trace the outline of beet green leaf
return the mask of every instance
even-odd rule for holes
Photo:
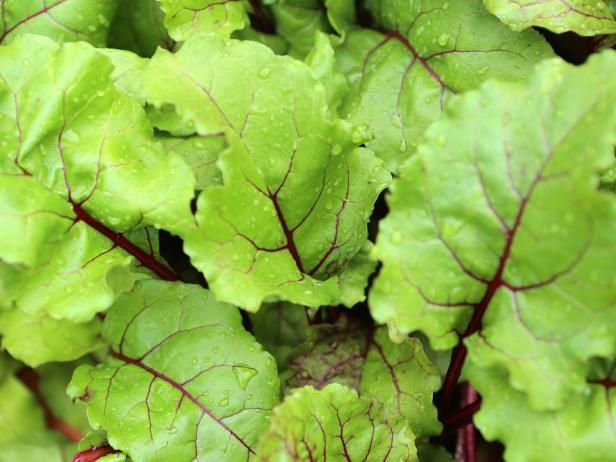
[[[131,293],[123,294],[107,313],[104,325],[104,336],[111,349],[110,357],[97,367],[83,365],[77,370],[69,387],[70,396],[83,402],[87,407],[91,425],[106,429],[112,446],[125,452],[135,461],[171,460],[181,462],[203,458],[219,460],[247,460],[254,455],[258,437],[268,427],[272,408],[277,403],[279,383],[274,359],[242,327],[239,310],[217,302],[209,292],[197,286],[159,281],[144,281],[137,284]]]
[[[602,34],[611,34],[616,33],[616,21],[610,9],[609,2],[602,0],[593,1],[577,0],[484,0],[487,9],[515,31],[525,29],[535,25],[560,33],[571,31],[584,36]]]
[[[219,299],[255,311],[266,297],[275,297],[310,306],[339,303],[343,297],[339,275],[366,242],[366,223],[376,197],[389,181],[389,176],[373,153],[357,146],[364,140],[350,124],[335,117],[328,107],[325,89],[315,78],[308,66],[286,57],[276,57],[267,47],[254,43],[222,40],[212,36],[202,36],[186,42],[179,52],[172,54],[159,49],[146,72],[147,101],[157,106],[172,104],[180,117],[192,123],[199,136],[226,136],[229,147],[219,155],[218,165],[222,172],[224,185],[208,187],[198,198],[196,218],[199,226],[184,232],[185,248],[195,266],[202,271]]]
[[[104,46],[106,42],[109,26],[115,12],[118,0],[3,0],[0,5],[0,44],[8,44],[24,33],[44,35],[59,41],[84,41],[89,42],[96,46]]]
[[[375,137],[368,145],[395,172],[408,157],[415,152],[426,128],[439,117],[452,95],[471,89],[490,78],[518,80],[526,76],[537,62],[551,55],[551,50],[539,34],[533,31],[514,33],[487,12],[479,0],[457,1],[413,1],[378,0],[367,2],[367,7],[375,18],[377,30],[356,29],[350,32],[337,51],[337,67],[349,80],[352,86],[342,110],[355,124],[366,126]]]
[[[293,391],[280,406],[275,408],[270,430],[261,438],[258,461],[315,461],[324,462],[328,460],[363,460],[373,462],[386,460],[407,461],[417,461],[416,450],[413,443],[414,436],[401,418],[388,415],[381,404],[368,398],[359,398],[355,391],[338,384],[331,384],[321,390],[317,390],[309,386]]]
[[[612,256],[615,251],[616,202],[613,195],[597,190],[599,172],[612,164],[616,117],[609,95],[614,91],[615,52],[605,52],[578,69],[554,59],[539,66],[527,83],[512,84],[492,82],[457,99],[443,118],[432,127],[419,156],[408,164],[399,180],[394,182],[389,203],[392,212],[382,223],[375,254],[385,263],[370,296],[372,315],[400,332],[423,331],[437,350],[455,346],[459,332],[469,349],[469,360],[482,367],[500,367],[508,371],[512,387],[527,392],[532,406],[539,409],[558,409],[572,393],[587,391],[586,374],[592,356],[611,357],[616,349],[616,339],[611,328],[616,321],[616,294],[613,289],[616,279]]]

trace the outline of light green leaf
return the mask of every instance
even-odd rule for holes
[[[210,186],[222,183],[222,174],[216,163],[220,154],[226,147],[226,142],[224,136],[200,136],[196,135],[192,136],[178,137],[161,135],[158,138],[166,152],[172,152],[183,158],[186,163],[193,169],[196,181],[195,186],[197,190],[203,190]]]
[[[2,334],[2,348],[6,349],[12,356],[33,367],[52,361],[71,361],[77,359],[103,345],[100,334],[101,324],[100,320],[96,318],[86,323],[76,323],[65,320],[58,320],[51,317],[42,311],[32,314],[25,313],[16,307],[7,311],[0,311],[0,334]]]
[[[84,407],[70,399],[67,394],[66,390],[75,368],[83,364],[87,364],[93,361],[86,359],[78,362],[68,363],[59,363],[47,364],[35,370],[40,378],[38,382],[38,387],[42,396],[49,407],[53,415],[60,419],[75,429],[85,434],[89,429],[89,425]]]
[[[418,156],[408,163],[400,178],[394,182],[389,200],[390,214],[382,223],[375,253],[384,263],[370,296],[371,313],[378,322],[389,323],[399,332],[424,331],[435,349],[449,349],[457,343],[457,331],[465,340],[471,362],[484,368],[501,367],[509,371],[512,387],[527,392],[533,408],[558,409],[572,393],[587,391],[587,358],[612,356],[616,349],[616,339],[611,328],[616,322],[616,276],[612,256],[616,250],[616,202],[613,195],[597,190],[598,173],[612,164],[616,130],[616,113],[614,109],[616,53],[608,50],[578,68],[554,59],[541,64],[526,83],[490,83],[453,101],[444,118],[432,126]]]
[[[279,371],[286,369],[289,356],[293,350],[305,340],[308,329],[308,317],[304,307],[285,302],[265,303],[257,313],[250,313],[251,330],[259,343],[276,358]]]
[[[590,384],[588,393],[571,395],[562,409],[558,411],[538,411],[529,406],[524,393],[515,390],[509,385],[506,372],[495,369],[487,369],[474,366],[466,368],[466,375],[470,378],[482,397],[482,408],[474,417],[474,421],[484,437],[489,440],[499,440],[505,444],[505,461],[510,462],[542,462],[550,460],[562,462],[601,462],[612,460],[616,451],[616,439],[614,432],[616,388],[608,388],[598,383]]]
[[[142,88],[143,72],[148,60],[140,57],[133,52],[108,48],[104,49],[99,49],[98,52],[107,57],[111,62],[114,68],[110,76],[111,81],[113,82],[118,92],[134,99],[144,104],[144,98]]]
[[[184,41],[193,36],[201,33],[214,32],[224,36],[229,36],[233,31],[244,28],[248,23],[248,17],[242,0],[159,0],[165,14],[164,23],[168,30],[171,37],[177,41]]]
[[[337,67],[351,82],[351,90],[341,112],[354,123],[370,129],[374,138],[367,146],[386,162],[391,171],[397,172],[401,164],[415,152],[428,126],[439,117],[453,95],[475,88],[488,79],[519,80],[526,76],[537,62],[552,55],[550,47],[536,31],[513,32],[486,11],[480,0],[454,1],[381,0],[366,2],[381,31],[367,30],[350,31],[344,42],[337,50]]]
[[[105,46],[111,19],[115,12],[117,0],[5,0],[0,5],[0,14],[2,19],[0,23],[0,44],[6,44],[10,43],[23,34],[33,34],[44,35],[60,42],[77,41],[86,41],[96,46]]]
[[[136,462],[167,460],[182,462],[201,458],[224,461],[248,460],[253,454],[258,437],[268,426],[272,407],[278,402],[279,384],[274,360],[243,328],[238,309],[217,302],[209,292],[197,286],[152,280],[138,283],[132,292],[122,295],[109,311],[105,319],[104,334],[112,349],[111,357],[99,367],[83,366],[77,370],[69,387],[69,396],[86,404],[91,425],[107,429],[110,445],[125,452]]]
[[[28,462],[32,461],[57,462],[65,462],[71,459],[75,451],[75,445],[69,442],[58,434],[46,431],[40,431],[38,432],[30,432],[25,439],[11,442],[7,444],[0,444],[0,462]],[[98,462],[104,462],[101,458]]]
[[[274,409],[271,429],[263,435],[259,445],[259,460],[264,462],[344,460],[361,460],[372,462],[388,460],[397,461],[417,461],[416,450],[413,443],[414,437],[402,419],[388,415],[380,403],[367,398],[358,398],[357,393],[353,390],[338,384],[332,384],[319,391],[309,386],[295,390],[281,405]]]
[[[398,415],[403,417],[418,439],[426,439],[430,435],[439,434],[441,427],[436,415],[436,409],[432,403],[433,393],[437,391],[440,385],[440,376],[438,371],[427,358],[418,339],[408,337],[401,343],[394,343],[389,339],[386,328],[371,329],[352,322],[347,325],[318,325],[310,328],[307,341],[296,350],[289,360],[291,373],[287,381],[289,387],[313,386],[319,389],[330,383],[336,383],[358,390],[361,397],[369,397],[383,404],[390,415]]]
[[[340,106],[348,91],[348,85],[344,75],[339,72],[335,69],[335,54],[331,44],[330,38],[325,34],[317,32],[314,47],[308,55],[305,61],[312,69],[315,75],[325,87],[330,108],[336,111]]]
[[[219,40],[210,35],[188,41],[176,55],[160,49],[147,72],[145,86],[149,102],[159,107],[171,103],[182,118],[194,122],[195,131],[202,137],[225,133],[229,147],[219,155],[218,166],[222,170],[224,186],[210,186],[199,196],[196,217],[199,227],[184,234],[185,248],[195,266],[203,272],[219,300],[233,303],[252,311],[257,310],[263,300],[281,299],[309,306],[336,304],[341,300],[340,282],[337,276],[366,242],[366,223],[376,197],[390,180],[380,161],[368,150],[356,147],[361,141],[349,124],[334,117],[328,106],[325,90],[304,63],[274,55],[268,48],[256,43]]]
[[[190,209],[194,186],[192,172],[179,156],[164,152],[154,139],[146,114],[137,102],[118,93],[109,78],[113,68],[109,60],[85,43],[59,45],[44,37],[26,36],[0,49],[0,144],[4,147],[0,163],[0,223],[5,238],[0,243],[0,277],[10,305],[28,313],[34,318],[45,318],[43,311],[58,319],[86,322],[111,304],[119,292],[129,289],[134,280],[144,276],[130,273],[132,258],[123,250],[128,248],[118,234],[150,226],[175,231],[184,228],[193,221]]]
[[[121,0],[118,5],[116,13],[111,24],[108,45],[111,48],[131,51],[141,56],[151,57],[159,46],[171,49],[174,43],[168,34],[163,24],[164,15],[158,0]]]
[[[294,58],[303,59],[310,52],[314,45],[317,32],[330,32],[331,28],[328,22],[326,13],[319,0],[286,0],[276,2],[270,6],[276,28],[276,33],[283,37],[289,44],[288,54]]]
[[[374,273],[378,262],[371,254],[373,245],[370,241],[366,241],[360,250],[350,262],[344,271],[339,277],[341,286],[341,303],[345,306],[350,308],[366,299],[366,289],[370,275]]]
[[[515,31],[519,31],[534,26],[542,27],[557,33],[572,31],[579,35],[587,36],[616,33],[616,22],[607,3],[603,0],[590,1],[580,0],[484,0],[487,9]]]
[[[14,376],[10,376],[3,379],[0,383],[0,453],[2,453],[2,448],[10,443],[18,441],[27,441],[32,433],[45,431],[46,427],[42,411],[31,392]]]
[[[361,396],[369,396],[384,404],[391,414],[397,413],[404,417],[418,439],[426,439],[430,435],[434,435],[440,432],[441,426],[437,419],[435,407],[432,403],[432,396],[440,387],[440,376],[438,371],[425,355],[420,341],[416,338],[408,337],[400,345],[393,342],[389,339],[386,328],[380,328],[375,332],[363,366],[360,388]]]

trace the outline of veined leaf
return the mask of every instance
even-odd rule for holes
[[[542,462],[548,460],[556,460],[564,462],[602,462],[613,459],[616,449],[616,439],[614,431],[616,391],[613,365],[606,367],[602,380],[590,381],[588,393],[572,395],[567,403],[558,411],[538,411],[531,408],[524,394],[515,390],[508,383],[507,374],[502,371],[473,366],[466,369],[466,373],[483,397],[481,409],[474,418],[476,425],[488,440],[499,440],[505,444],[505,459],[509,462]]]
[[[200,226],[185,233],[185,249],[195,266],[202,271],[219,299],[255,311],[264,299],[278,298],[310,306],[338,303],[342,296],[338,277],[366,241],[366,223],[376,197],[390,180],[380,161],[368,150],[356,147],[362,140],[350,124],[336,118],[329,109],[324,88],[306,65],[288,58],[276,56],[264,46],[254,43],[220,40],[211,35],[190,40],[174,55],[160,49],[147,71],[145,87],[148,101],[158,106],[172,103],[181,119],[193,122],[197,135],[206,136],[225,133],[229,147],[219,155],[218,165],[222,172],[224,185],[209,187],[198,197],[196,219]]]
[[[242,0],[159,0],[165,14],[164,23],[168,30],[171,37],[178,41],[184,41],[192,36],[208,32],[215,32],[223,36],[228,36],[234,31],[243,28],[249,22]]]
[[[122,235],[149,226],[177,232],[192,221],[189,204],[193,195],[194,181],[189,167],[176,155],[163,152],[152,136],[152,129],[143,110],[138,103],[118,93],[109,79],[112,69],[109,60],[84,43],[59,45],[44,37],[24,36],[9,46],[0,48],[0,142],[4,150],[0,160],[0,226],[4,233],[0,248],[0,276],[6,297],[4,304],[27,313],[32,318],[66,319],[75,322],[88,322],[99,312],[105,311],[119,293],[130,288],[134,280],[145,277],[129,270],[133,261],[128,252],[147,261],[148,255]],[[157,262],[159,269],[164,272],[165,268]],[[3,327],[4,335],[12,335]]]
[[[361,460],[372,462],[387,460],[404,461],[417,461],[416,450],[413,443],[413,434],[399,417],[388,416],[380,403],[367,398],[359,398],[354,390],[337,384],[332,384],[319,391],[309,386],[295,390],[281,405],[274,409],[274,415],[271,428],[263,436],[259,445],[259,460],[264,462],[273,461],[294,461]]]
[[[418,157],[410,161],[399,179],[394,182],[389,202],[391,213],[382,223],[375,253],[384,265],[371,293],[370,306],[376,321],[390,323],[398,332],[424,331],[436,349],[446,349],[456,345],[458,334],[465,340],[471,362],[482,367],[503,367],[509,372],[512,387],[527,392],[533,408],[550,409],[561,407],[570,394],[589,390],[586,381],[588,358],[613,356],[616,346],[612,327],[616,321],[616,291],[616,273],[612,257],[615,251],[616,203],[613,195],[597,190],[598,174],[612,163],[615,140],[614,81],[611,76],[616,69],[616,53],[609,51],[590,59],[586,65],[576,68],[554,59],[539,66],[527,83],[490,83],[455,100],[442,120],[433,125]]]
[[[524,78],[536,63],[552,54],[549,46],[536,31],[513,32],[486,11],[480,0],[454,1],[437,0],[429,2],[419,1],[376,0],[366,2],[379,30],[352,30],[337,51],[337,67],[351,83],[351,89],[341,111],[354,123],[372,131],[375,138],[366,145],[383,159],[392,172],[397,172],[401,164],[416,151],[427,127],[440,116],[453,94],[471,90],[490,78],[517,80]]]
[[[99,367],[82,366],[77,370],[69,387],[69,395],[86,404],[91,425],[106,429],[111,446],[126,452],[135,462],[165,460],[181,462],[202,458],[224,461],[249,460],[254,454],[258,437],[268,427],[272,407],[277,403],[279,383],[274,359],[243,329],[239,311],[233,307],[216,302],[211,294],[198,286],[150,280],[138,283],[132,292],[122,295],[108,312],[104,323],[104,335],[111,347],[111,357]]]
[[[420,341],[415,338],[406,338],[402,343],[394,343],[388,337],[386,328],[373,329],[352,323],[345,326],[315,326],[310,328],[307,341],[296,350],[289,360],[289,367],[291,374],[286,383],[291,387],[310,385],[319,389],[331,383],[337,383],[357,390],[362,397],[369,397],[383,404],[389,415],[398,415],[404,418],[418,439],[424,439],[439,432],[441,428],[436,416],[436,410],[432,403],[433,393],[440,387],[440,376],[438,371],[430,362],[424,353]]]
[[[0,5],[0,44],[8,44],[24,33],[44,35],[59,41],[87,41],[96,46],[105,46],[110,22],[114,14],[118,0],[5,0]]]
[[[506,24],[516,31],[535,26],[543,27],[558,33],[571,31],[583,36],[616,33],[616,21],[607,3],[603,0],[590,1],[580,0],[484,0],[487,9],[494,14]]]

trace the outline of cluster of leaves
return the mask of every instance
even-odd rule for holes
[[[484,439],[504,443],[506,461],[609,461],[616,455],[616,212],[616,53],[608,48],[616,41],[616,1],[582,0],[5,0],[0,3],[0,296],[0,460],[91,461],[321,461],[451,461],[448,432],[472,418]],[[589,36],[596,52],[578,68],[558,57],[538,29]],[[458,393],[461,383],[482,398],[459,411]],[[467,461],[473,461],[472,438],[460,438]],[[378,201],[387,188],[387,207]]]

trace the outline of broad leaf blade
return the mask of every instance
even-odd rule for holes
[[[411,461],[417,460],[412,433],[400,418],[388,416],[380,404],[367,398],[358,398],[357,393],[353,390],[338,384],[332,384],[319,391],[309,386],[298,389],[288,396],[282,404],[275,409],[271,428],[263,436],[259,445],[259,461],[303,461],[350,460],[380,461],[384,460]]]
[[[242,0],[159,0],[162,9],[165,13],[164,23],[168,30],[171,37],[178,41],[184,41],[193,36],[202,33],[215,32],[223,36],[228,36],[234,31],[243,28],[249,22]]]
[[[474,418],[474,422],[485,437],[489,440],[499,440],[505,444],[505,459],[509,462],[542,462],[548,460],[556,460],[564,462],[600,462],[611,460],[616,452],[616,440],[614,432],[616,388],[596,383],[591,384],[588,393],[572,395],[566,405],[558,411],[537,411],[530,406],[524,394],[512,388],[508,383],[507,375],[496,369],[484,369],[480,367],[467,368],[466,372],[482,396],[482,404],[481,409]]]
[[[544,0],[540,1],[532,0],[484,0],[487,9],[515,31],[519,31],[534,26],[542,27],[558,33],[572,31],[579,35],[586,36],[616,33],[616,21],[607,3],[603,0],[592,1],[576,0]]]
[[[256,43],[223,41],[211,36],[196,38],[186,43],[178,53],[172,55],[161,50],[154,58],[146,76],[147,99],[158,107],[171,103],[184,120],[193,122],[196,131],[201,137],[225,133],[229,147],[219,155],[218,165],[222,172],[224,185],[209,187],[199,196],[196,217],[199,227],[185,234],[185,248],[195,266],[203,272],[220,300],[233,302],[254,312],[266,297],[274,297],[310,306],[338,303],[342,295],[338,275],[366,242],[366,223],[374,201],[390,178],[372,152],[354,147],[362,141],[348,124],[338,119],[330,112],[325,91],[308,67],[291,59],[274,56],[270,50]]]
[[[8,303],[38,318],[45,312],[57,319],[85,322],[110,305],[119,292],[126,290],[143,275],[133,274],[130,267],[133,260],[126,252],[139,252],[121,233],[134,232],[148,225],[172,231],[185,228],[192,220],[189,204],[193,194],[194,184],[190,168],[176,155],[164,152],[154,139],[148,119],[138,103],[118,93],[110,79],[112,66],[108,59],[85,43],[59,45],[44,37],[24,36],[8,46],[0,48],[0,136],[4,149],[0,162],[0,222],[9,239],[0,243],[1,275]]]
[[[211,294],[198,286],[168,283],[160,281],[147,281],[138,284],[132,292],[124,295],[115,303],[106,316],[104,334],[112,349],[111,358],[98,367],[82,366],[77,370],[69,387],[69,394],[87,405],[91,425],[107,429],[110,445],[124,451],[135,461],[173,460],[180,462],[203,458],[225,461],[246,460],[253,454],[259,434],[268,427],[272,407],[277,403],[279,384],[274,360],[242,327],[239,311],[230,306],[216,302]]]
[[[614,283],[616,275],[613,263],[616,204],[613,195],[597,190],[598,174],[612,163],[616,117],[613,107],[614,81],[610,76],[616,69],[616,53],[606,51],[578,69],[557,60],[541,65],[526,84],[490,83],[457,99],[444,118],[433,126],[419,156],[411,161],[393,187],[389,202],[391,213],[382,223],[375,253],[385,264],[371,292],[371,312],[378,321],[389,323],[402,333],[422,329],[437,350],[455,346],[459,332],[469,349],[469,360],[483,367],[504,367],[510,374],[513,387],[527,392],[533,408],[559,408],[571,393],[586,391],[587,359],[594,356],[609,357],[615,353],[616,339],[608,327],[616,322]]]
[[[117,0],[5,0],[0,5],[0,13],[2,20],[0,24],[0,44],[8,44],[24,33],[44,35],[61,42],[72,41],[87,41],[96,46],[105,46],[110,23],[116,8]]]
[[[390,415],[403,417],[418,439],[427,440],[427,436],[439,433],[440,425],[436,416],[436,409],[432,403],[433,395],[440,387],[440,376],[438,371],[425,355],[420,341],[416,338],[406,338],[400,343],[394,343],[389,339],[386,328],[368,328],[351,321],[348,325],[318,325],[310,328],[307,341],[298,347],[289,360],[290,373],[287,382],[287,387],[298,387],[309,385],[319,389],[331,383],[337,383],[357,390],[361,396],[373,399],[383,404]]]
[[[337,51],[337,67],[351,81],[351,91],[343,106],[343,112],[351,121],[373,132],[374,139],[366,145],[386,162],[391,171],[397,172],[401,164],[415,152],[427,127],[439,117],[453,95],[475,88],[488,79],[518,80],[524,78],[538,61],[552,55],[549,46],[537,32],[514,33],[487,12],[480,0],[423,2],[418,0],[399,2],[392,0],[367,1],[367,6],[375,18],[379,31],[362,29],[351,31]]]

